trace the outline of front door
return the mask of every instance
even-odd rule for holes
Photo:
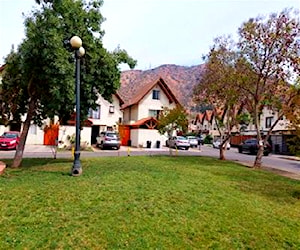
[[[100,126],[92,126],[91,140],[91,144],[96,144],[96,137],[97,137],[99,136]]]

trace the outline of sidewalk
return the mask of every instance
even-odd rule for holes
[[[285,155],[281,155],[273,154],[273,156],[278,158],[285,159],[289,160],[300,161],[300,157],[294,156]]]

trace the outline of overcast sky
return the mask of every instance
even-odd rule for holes
[[[188,66],[200,64],[202,55],[207,54],[214,38],[221,35],[236,35],[238,29],[242,23],[252,17],[260,15],[267,15],[273,12],[279,12],[285,8],[292,7],[300,10],[300,0],[217,0],[105,0],[101,11],[106,20],[102,27],[106,31],[103,42],[106,48],[112,50],[119,45],[138,61],[137,69],[143,70],[156,67],[163,64],[174,64]],[[4,58],[10,51],[13,43],[17,48],[24,37],[24,19],[21,13],[28,13],[35,4],[35,0],[0,0],[0,64],[4,63]]]

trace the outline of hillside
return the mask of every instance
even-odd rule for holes
[[[177,98],[183,106],[191,106],[192,93],[194,86],[198,83],[202,73],[203,65],[199,65],[188,67],[184,66],[172,65],[162,65],[156,68],[144,71],[140,70],[133,70],[123,71],[121,75],[121,87],[119,91],[120,96],[126,100],[130,98],[130,93],[134,93],[134,89],[142,87],[141,85],[143,85],[160,77],[166,82]]]

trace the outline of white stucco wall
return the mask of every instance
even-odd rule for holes
[[[5,132],[9,130],[9,127],[5,127],[4,125],[0,125],[0,135],[1,135]]]
[[[42,128],[34,124],[32,124],[29,129],[26,141],[26,144],[32,145],[36,144],[36,145],[45,143],[44,142],[44,132]]]
[[[123,119],[123,113],[120,109],[119,99],[114,95],[112,97],[112,103],[111,103],[106,100],[100,95],[98,97],[97,104],[100,105],[100,119],[93,119],[89,118],[93,123],[93,125],[103,125],[112,127],[117,125],[119,121],[119,117]],[[114,112],[112,113],[111,114],[109,110],[111,106],[114,106]]]
[[[278,112],[275,112],[271,110],[264,106],[263,111],[260,117],[260,129],[264,130],[262,131],[267,131],[271,128],[266,128],[266,118],[269,117],[273,117],[272,121],[272,125],[278,118]],[[284,118],[285,119],[280,120],[276,125],[273,130],[273,131],[288,130],[289,128],[289,122],[288,120]]]
[[[71,136],[75,135],[75,126],[60,126],[59,131],[59,138],[58,138],[62,143],[60,144],[68,146],[70,144],[67,138],[69,137],[67,136]],[[83,127],[83,128],[80,133],[81,139],[81,143],[86,143],[89,147],[91,144],[91,132],[92,128],[90,127]]]
[[[135,147],[142,147],[146,148],[147,144],[147,141],[151,141],[151,148],[156,148],[156,142],[159,141],[160,141],[160,148],[165,145],[165,141],[167,140],[167,136],[159,134],[158,130],[152,129],[131,129],[131,136],[132,146]]]
[[[138,115],[137,120],[139,120],[146,117],[149,117],[149,110],[161,110],[164,108],[162,107],[167,107],[171,109],[176,107],[176,105],[174,102],[170,104],[168,98],[164,92],[159,86],[160,85],[155,85],[154,87],[139,103]],[[160,92],[160,100],[152,99],[152,91],[154,90],[159,90]]]
[[[123,117],[123,121],[125,124],[129,124],[133,123],[138,120],[138,112],[139,106],[137,105],[133,105],[129,107],[124,110]]]

